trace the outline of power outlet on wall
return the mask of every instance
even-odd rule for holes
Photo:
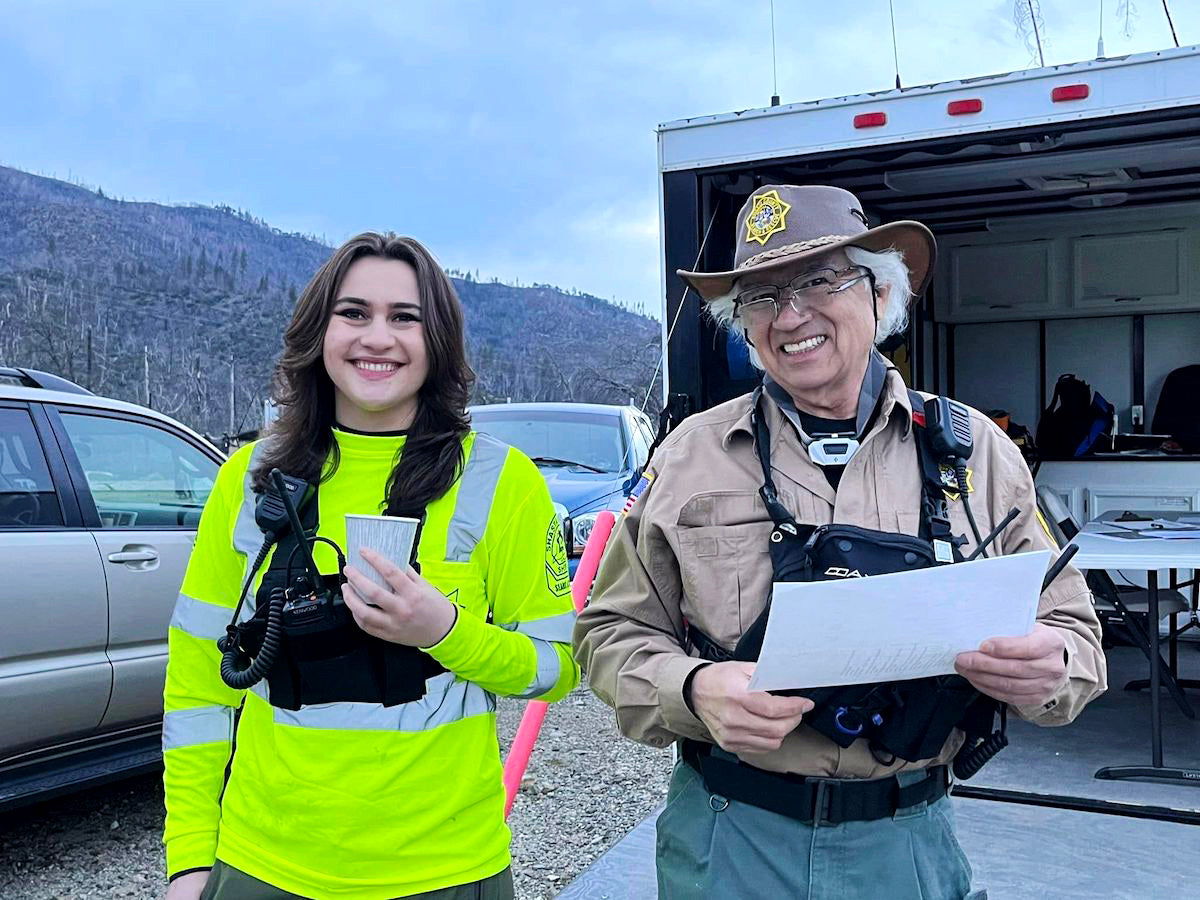
[[[1134,426],[1138,426],[1143,424],[1143,413],[1144,409],[1143,405],[1140,404],[1131,406],[1131,421]]]

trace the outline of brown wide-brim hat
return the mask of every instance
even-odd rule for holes
[[[876,252],[891,249],[901,250],[909,274],[913,297],[922,294],[930,279],[936,254],[935,238],[927,227],[916,221],[902,220],[870,228],[857,197],[844,189],[828,186],[767,185],[756,190],[738,212],[734,269],[728,271],[708,273],[677,270],[680,274],[706,301],[729,293],[736,281],[748,275],[764,273],[850,245]]]

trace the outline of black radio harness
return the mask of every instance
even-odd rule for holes
[[[271,705],[294,711],[305,705],[334,702],[373,702],[389,707],[424,697],[426,679],[447,670],[418,648],[388,642],[361,631],[341,596],[345,555],[334,541],[315,534],[318,512],[317,489],[305,481],[284,475],[277,468],[271,471],[271,488],[258,496],[254,517],[265,538],[249,571],[225,635],[216,642],[222,653],[220,675],[229,687],[243,691],[267,679]],[[310,547],[315,541],[329,544],[337,554],[338,574],[324,577],[318,570]],[[273,545],[277,550],[258,590],[254,616],[239,622],[246,595]],[[421,529],[419,524],[410,564],[419,571],[416,555]]]
[[[769,545],[775,582],[830,580],[849,570],[867,576],[965,561],[960,548],[966,542],[952,533],[945,490],[957,487],[977,542],[973,556],[986,553],[985,547],[1017,516],[1015,508],[986,538],[980,537],[969,509],[966,461],[973,449],[969,409],[942,396],[926,400],[910,390],[913,424],[922,479],[922,508],[920,534],[913,536],[836,523],[818,526],[799,524],[780,502],[771,472],[770,437],[762,412],[762,387],[753,394],[751,418],[755,449],[762,468],[763,482],[759,492],[773,523]],[[914,761],[936,757],[956,726],[968,736],[954,763],[955,775],[966,780],[1007,744],[1005,705],[981,694],[958,674],[889,683],[851,685],[781,692],[810,698],[816,704],[804,723],[844,748],[864,738],[880,763],[891,764],[896,758]],[[770,607],[770,601],[731,653],[689,623],[689,637],[705,660],[758,660]],[[954,483],[943,477],[943,467],[954,475]],[[999,730],[991,730],[997,714],[1000,720]]]

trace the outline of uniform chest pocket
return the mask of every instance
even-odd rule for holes
[[[732,646],[765,606],[772,582],[768,542],[772,526],[770,522],[755,522],[732,525],[676,526],[680,569],[683,589],[682,612],[688,620],[715,640],[727,646]]]
[[[482,619],[486,619],[488,610],[488,601],[485,583],[479,568],[470,562],[422,561],[421,575],[443,594],[460,608],[473,614]]]

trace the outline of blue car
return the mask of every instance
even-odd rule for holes
[[[546,480],[553,500],[571,524],[566,528],[572,578],[599,512],[606,509],[619,513],[646,464],[654,433],[649,417],[632,406],[555,402],[537,402],[471,406],[470,410],[473,427],[523,451],[536,463]]]

